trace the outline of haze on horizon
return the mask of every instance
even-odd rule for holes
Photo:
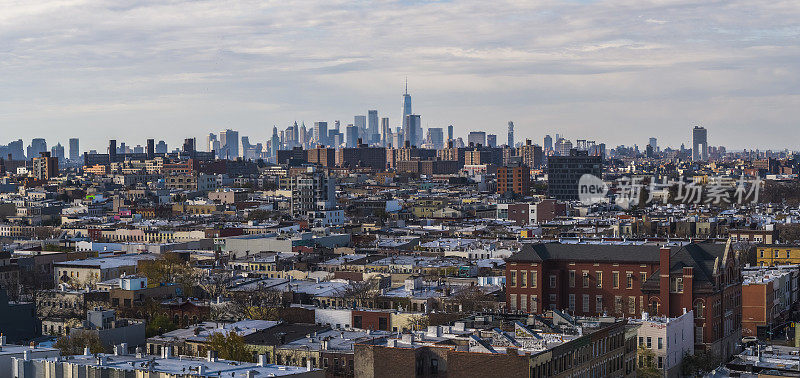
[[[0,145],[19,138],[46,137],[50,146],[77,135],[83,149],[103,149],[110,137],[135,145],[150,137],[167,141],[172,149],[184,137],[197,137],[231,127],[254,142],[264,142],[276,124],[280,130],[296,120],[353,123],[353,116],[377,108],[381,117],[388,116],[393,126],[399,126],[404,77],[408,77],[414,112],[421,115],[424,128],[454,126],[459,137],[474,129],[498,134],[498,141],[505,141],[506,122],[515,121],[517,142],[529,137],[539,144],[544,134],[594,140],[612,147],[620,144],[645,146],[648,137],[657,137],[661,146],[687,144],[691,127],[697,123],[709,129],[709,145],[732,148],[796,149],[800,133],[800,7],[799,1],[631,1],[335,1],[112,1],[56,0],[52,1],[3,1],[0,23]]]

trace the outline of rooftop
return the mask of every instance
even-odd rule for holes
[[[74,365],[95,367],[102,366],[107,369],[112,369],[128,371],[139,371],[143,372],[152,371],[171,374],[176,376],[186,374],[203,377],[217,377],[274,376],[287,376],[308,373],[308,368],[268,364],[261,366],[257,364],[223,360],[209,361],[205,359],[181,356],[180,358],[161,358],[148,355],[144,356],[100,354],[96,356],[92,355],[84,355],[68,356],[55,358],[35,359],[39,361],[60,361]]]

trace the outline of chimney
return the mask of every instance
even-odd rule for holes
[[[92,354],[91,353],[89,347],[85,347],[84,350],[84,356],[88,356]]]
[[[6,336],[2,334],[0,334],[0,346],[5,346],[6,344]]]
[[[172,355],[172,346],[166,346],[163,350],[163,358],[166,359],[170,359]]]
[[[661,300],[657,315],[669,316],[670,300],[670,278],[669,274],[670,266],[670,260],[671,248],[666,246],[662,246],[659,251],[660,257],[659,271],[660,277],[660,287],[659,296]]]
[[[208,350],[207,353],[207,361],[210,362],[216,362],[216,351],[210,350]]]
[[[259,354],[258,357],[258,366],[261,367],[265,367],[267,364],[267,359],[265,354]]]
[[[683,294],[681,294],[681,304],[684,309],[684,314],[686,311],[686,309],[691,309],[693,300],[693,267],[683,267],[682,274],[683,290]]]

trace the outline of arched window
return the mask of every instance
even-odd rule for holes
[[[699,299],[694,302],[694,314],[696,318],[704,318],[704,307],[705,307],[703,299]]]

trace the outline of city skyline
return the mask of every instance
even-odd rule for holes
[[[400,125],[400,96],[407,75],[415,111],[429,128],[455,125],[458,136],[476,130],[504,136],[507,120],[515,120],[517,140],[552,132],[627,145],[641,144],[658,131],[702,125],[713,132],[713,144],[732,148],[797,149],[783,141],[797,138],[800,98],[796,93],[799,77],[796,21],[800,8],[796,2],[748,3],[648,3],[631,7],[622,2],[577,2],[499,5],[477,2],[388,3],[355,5],[344,2],[305,5],[252,3],[226,4],[177,2],[169,4],[135,3],[121,8],[104,3],[20,4],[4,7],[4,100],[0,101],[0,125],[19,131],[15,138],[44,137],[62,142],[77,134],[88,149],[103,146],[106,139],[133,140],[138,135],[163,134],[163,139],[174,145],[187,136],[202,137],[204,132],[231,128],[260,142],[269,139],[273,125],[284,127],[294,121],[345,120],[374,108],[395,127]],[[685,131],[658,135],[664,146],[685,144]]]

